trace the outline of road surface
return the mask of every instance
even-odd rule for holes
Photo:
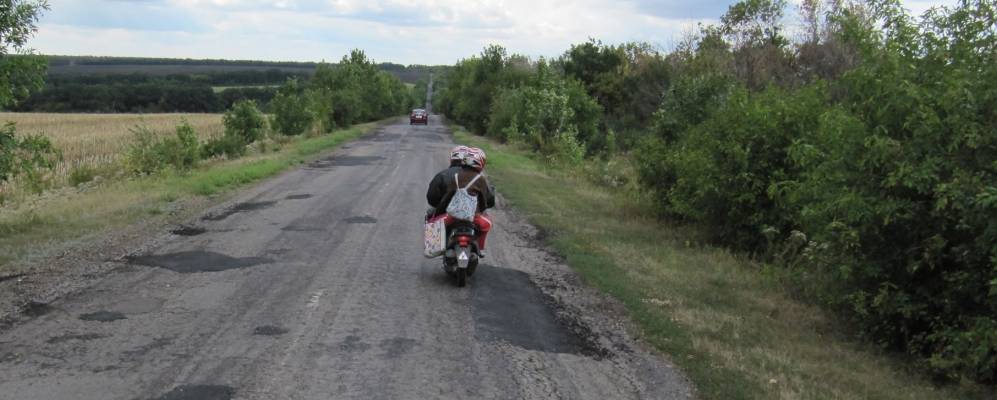
[[[151,245],[120,261],[120,267],[86,290],[29,310],[25,319],[0,333],[0,399],[10,399],[563,399],[688,398],[689,386],[667,362],[649,353],[626,334],[613,304],[583,287],[568,269],[536,245],[529,226],[504,209],[496,210],[489,256],[465,289],[459,288],[442,272],[439,259],[427,260],[421,256],[421,218],[426,208],[424,193],[432,175],[444,167],[452,137],[435,115],[428,126],[411,126],[401,119],[323,158],[254,187],[170,233],[149,240]]]

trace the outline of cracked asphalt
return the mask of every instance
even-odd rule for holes
[[[633,339],[618,305],[582,285],[570,269],[536,243],[534,229],[501,204],[492,214],[496,226],[490,239],[489,256],[466,288],[457,288],[440,267],[440,259],[423,259],[421,239],[426,187],[433,174],[445,167],[453,137],[434,115],[429,126],[409,126],[406,119],[385,126],[327,156],[265,182],[177,228],[149,240],[151,244],[118,261],[121,265],[88,288],[36,308],[0,334],[0,399],[674,399],[694,397],[691,386],[671,364]]]

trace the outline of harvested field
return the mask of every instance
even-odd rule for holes
[[[131,130],[137,126],[143,126],[163,135],[171,135],[182,119],[187,119],[202,140],[221,135],[223,131],[221,114],[70,114],[48,113],[0,113],[0,122],[16,122],[18,135],[42,134],[48,137],[57,148],[63,152],[63,160],[55,170],[53,178],[54,183],[64,183],[73,169],[81,167],[98,168],[110,165],[120,159],[128,150],[134,135]],[[9,186],[0,190],[11,190]]]

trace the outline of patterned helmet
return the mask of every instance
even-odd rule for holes
[[[450,161],[452,165],[455,162],[459,162],[463,163],[467,155],[469,148],[463,145],[459,145],[451,149],[450,154]]]
[[[485,168],[486,162],[486,155],[484,151],[479,148],[472,147],[467,150],[466,157],[464,161],[465,165],[473,168],[480,172]]]

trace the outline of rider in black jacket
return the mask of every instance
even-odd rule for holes
[[[430,221],[440,218],[447,218],[445,222],[448,226],[455,220],[446,214],[446,209],[457,188],[457,183],[454,178],[455,174],[463,187],[476,176],[483,173],[485,162],[485,153],[479,149],[462,146],[458,146],[451,150],[450,159],[450,167],[438,173],[432,180],[427,191],[427,202],[433,208]],[[491,221],[484,213],[486,209],[495,207],[494,188],[489,185],[486,176],[481,176],[474,184],[466,188],[469,194],[475,195],[478,199],[478,211],[475,216],[474,222],[479,231],[478,240],[479,251],[484,255],[485,239],[491,227]]]

